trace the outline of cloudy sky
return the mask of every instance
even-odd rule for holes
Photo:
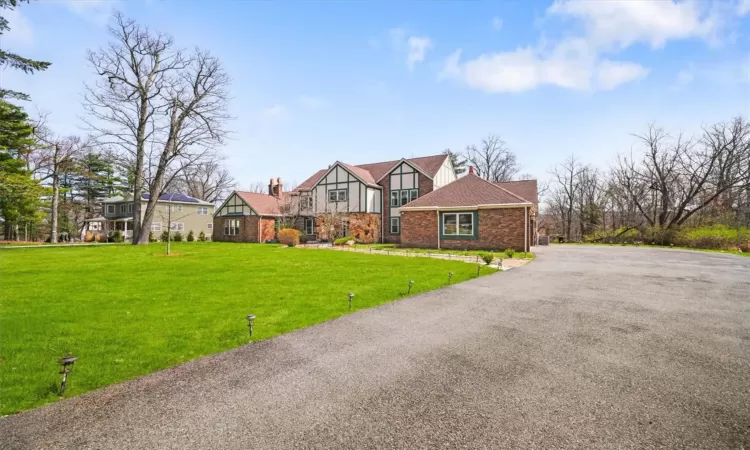
[[[234,138],[223,150],[230,170],[242,186],[274,176],[301,182],[313,172],[337,160],[356,164],[440,153],[444,148],[460,149],[492,132],[502,137],[517,155],[524,171],[545,179],[550,166],[573,153],[602,168],[619,152],[629,152],[635,142],[632,136],[653,121],[672,131],[697,132],[702,124],[750,114],[750,0],[692,1],[603,1],[393,2],[332,2],[176,1],[39,0],[6,14],[12,28],[1,45],[25,56],[53,62],[49,71],[30,76],[7,69],[0,73],[1,85],[30,93],[33,100],[25,105],[29,111],[49,111],[51,124],[61,134],[80,132],[82,84],[94,78],[84,59],[86,49],[96,49],[108,42],[107,22],[115,8],[153,29],[173,35],[180,47],[204,47],[220,58],[233,80],[231,109]]]

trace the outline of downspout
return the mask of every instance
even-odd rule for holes
[[[439,213],[440,211],[436,209],[437,227],[437,247],[438,251],[441,247],[440,246],[440,226],[441,226],[440,222],[440,218]]]
[[[528,252],[529,251],[528,246],[528,206],[525,206],[524,209],[525,214],[524,229],[524,252]]]

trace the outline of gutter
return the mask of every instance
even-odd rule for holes
[[[532,203],[508,203],[504,204],[486,204],[470,206],[441,207],[437,206],[411,207],[405,206],[400,208],[401,211],[423,211],[427,210],[448,211],[469,211],[483,209],[497,209],[527,207],[532,206]]]

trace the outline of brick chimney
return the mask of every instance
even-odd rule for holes
[[[283,185],[282,181],[280,177],[276,178],[276,183],[273,190],[273,195],[278,198],[281,199],[283,196]]]
[[[469,166],[469,174],[473,174],[472,175],[475,173],[474,170],[473,166]]]
[[[269,184],[268,187],[268,195],[274,196],[275,183],[273,178],[270,178]]]

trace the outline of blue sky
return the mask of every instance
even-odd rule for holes
[[[50,123],[59,134],[81,133],[83,83],[94,79],[83,58],[87,49],[96,49],[108,42],[107,21],[114,8],[155,30],[173,35],[180,47],[204,47],[220,58],[233,80],[231,106],[233,138],[223,150],[232,173],[242,188],[272,176],[299,182],[337,159],[354,164],[440,153],[444,148],[461,149],[492,132],[502,137],[523,166],[523,171],[545,179],[548,168],[572,153],[602,168],[620,152],[629,152],[635,141],[632,136],[652,120],[673,132],[698,133],[702,124],[750,114],[750,0],[695,1],[479,2],[378,2],[122,1],[37,1],[7,15],[13,30],[4,37],[3,47],[53,64],[48,71],[29,76],[6,69],[0,73],[0,84],[32,94],[33,101],[24,105],[32,114],[38,109],[50,113]]]

